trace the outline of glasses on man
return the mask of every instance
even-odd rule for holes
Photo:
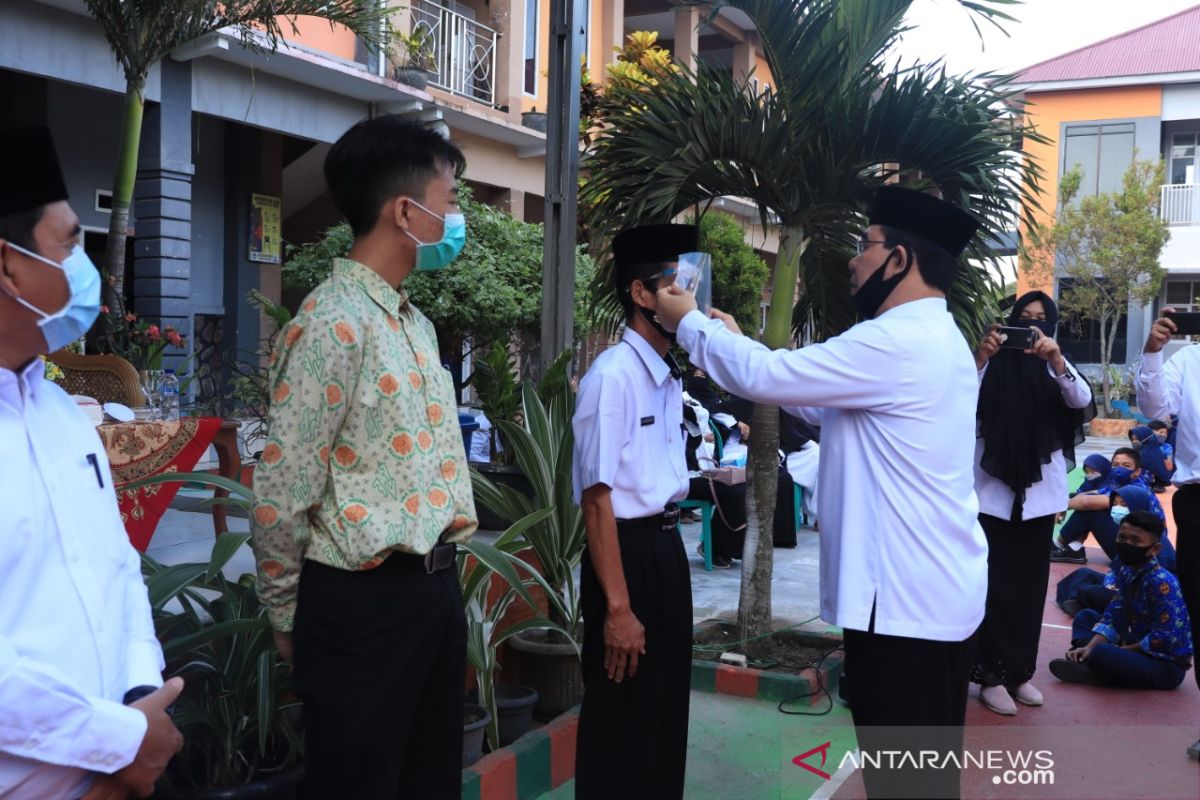
[[[880,240],[858,239],[855,244],[855,248],[858,255],[862,255],[871,245],[878,244],[886,244],[885,240]]]

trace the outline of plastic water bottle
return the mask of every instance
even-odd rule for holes
[[[178,421],[180,416],[179,401],[179,382],[173,370],[166,370],[161,389],[162,400],[161,405],[161,418],[166,421]]]

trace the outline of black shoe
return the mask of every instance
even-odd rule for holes
[[[1074,550],[1069,547],[1061,547],[1052,549],[1050,558],[1051,562],[1078,564],[1086,564],[1088,560],[1084,549]]]
[[[712,560],[713,569],[728,569],[732,568],[732,559],[718,556],[714,556]]]
[[[1061,610],[1073,618],[1082,610],[1082,605],[1076,598],[1070,598],[1062,603],[1060,606]]]
[[[1200,740],[1198,740],[1188,749],[1187,754],[1190,760],[1200,760]]]
[[[1071,649],[1080,648],[1084,647],[1090,643],[1090,638],[1085,638],[1081,639],[1071,639]]]
[[[1064,682],[1088,685],[1103,685],[1103,682],[1085,662],[1074,662],[1064,658],[1051,660],[1049,668],[1053,675]]]

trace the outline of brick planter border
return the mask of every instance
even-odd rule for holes
[[[542,728],[529,732],[511,745],[489,754],[462,772],[462,800],[531,800],[562,785],[574,777],[576,744],[579,710],[576,706]],[[692,660],[691,689],[756,699],[775,703],[815,692],[817,688],[817,670],[809,669],[798,675],[786,674],[722,664],[714,661]],[[820,670],[821,685],[833,694],[843,668],[843,658],[839,652],[827,657]],[[801,701],[811,705],[815,698],[810,696]]]
[[[578,706],[564,713],[543,727],[529,732],[512,744],[485,756],[478,762],[462,771],[462,800],[531,800],[562,785],[574,777],[578,711]]]
[[[797,675],[735,666],[713,661],[693,660],[691,686],[693,690],[704,691],[775,702],[796,698],[801,695],[808,695],[803,701],[812,706],[814,695],[820,685],[833,694],[843,669],[844,657],[841,653],[834,653],[825,659],[819,671],[820,684],[818,684],[818,671],[812,667]]]

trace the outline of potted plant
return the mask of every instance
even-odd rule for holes
[[[517,634],[535,628],[549,628],[565,633],[558,625],[538,612],[538,603],[529,590],[537,585],[545,593],[551,613],[562,613],[561,604],[537,569],[516,554],[530,548],[522,536],[530,527],[541,523],[551,515],[553,509],[539,509],[515,522],[492,545],[476,541],[460,545],[471,558],[459,559],[459,573],[466,613],[468,662],[475,671],[477,687],[467,701],[479,703],[490,715],[486,730],[487,743],[492,751],[513,742],[531,727],[533,707],[539,697],[537,691],[528,687],[496,684],[497,654],[500,646]],[[532,616],[501,629],[501,625],[513,602],[519,598],[534,612]],[[499,597],[489,603],[488,594],[497,581],[504,588]]]
[[[564,378],[560,382],[551,371],[543,382],[545,398],[540,397],[529,381],[522,386],[521,421],[497,420],[512,447],[516,463],[532,487],[532,497],[506,486],[498,485],[479,472],[471,474],[477,502],[501,517],[514,523],[542,510],[550,513],[524,528],[521,537],[539,560],[540,570],[554,597],[548,608],[551,625],[535,631],[532,625],[510,637],[510,646],[522,654],[522,677],[538,691],[539,699],[534,712],[539,719],[548,720],[581,702],[583,686],[576,643],[581,640],[581,607],[575,575],[586,544],[582,513],[572,500],[572,419],[575,398]]]
[[[394,68],[394,76],[397,81],[421,90],[426,88],[430,79],[437,76],[436,41],[431,31],[426,25],[417,25],[410,34],[393,33],[393,39],[404,52],[395,54],[401,57],[394,60],[400,64]]]
[[[535,105],[530,112],[522,112],[522,125],[531,129],[544,133],[547,131],[548,123],[547,113],[542,112],[538,112]]]
[[[248,534],[224,534],[215,541],[209,562],[165,566],[148,556],[141,557],[157,635],[162,642],[168,676],[183,676],[188,684],[176,704],[174,719],[184,738],[184,749],[172,760],[156,791],[156,797],[183,800],[291,797],[301,777],[302,738],[297,723],[299,703],[291,693],[291,671],[276,650],[265,608],[259,603],[251,573],[231,582],[221,572],[235,552],[250,538]],[[233,502],[248,503],[248,491],[229,480],[224,482],[239,495]],[[203,479],[199,474],[174,478]]]

